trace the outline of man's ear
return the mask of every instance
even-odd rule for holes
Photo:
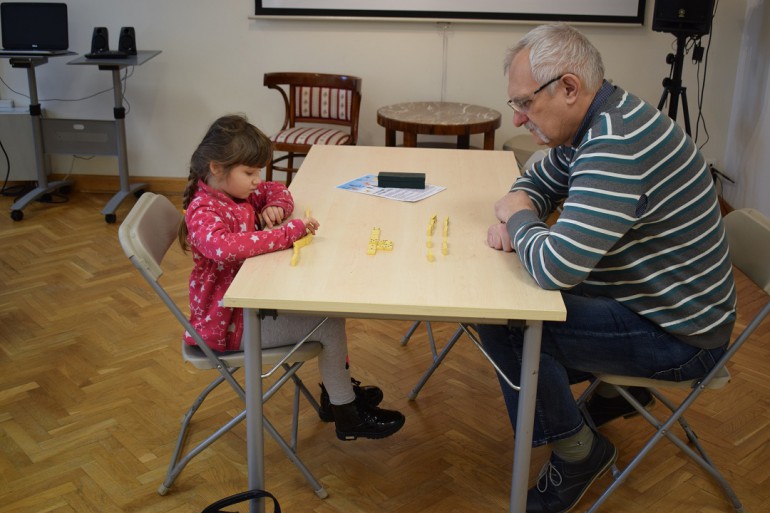
[[[566,93],[566,97],[567,103],[571,104],[576,102],[582,89],[582,83],[579,78],[575,74],[567,73],[562,77],[562,81],[565,87]]]

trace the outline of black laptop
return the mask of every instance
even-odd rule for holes
[[[2,49],[0,55],[39,56],[67,54],[69,45],[68,31],[67,5],[62,3],[14,2],[1,2],[0,7],[0,27],[2,31]]]

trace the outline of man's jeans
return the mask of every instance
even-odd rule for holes
[[[563,292],[567,316],[566,322],[544,322],[534,423],[533,446],[538,446],[571,436],[582,428],[584,421],[570,388],[571,384],[591,379],[594,373],[606,373],[645,377],[673,381],[683,381],[703,376],[708,373],[725,351],[725,347],[708,350],[688,345],[610,298],[588,298],[572,292]],[[500,368],[515,385],[520,382],[523,339],[523,329],[492,325],[479,325],[478,329],[482,344]],[[500,379],[501,386],[512,425],[516,426],[518,394]]]

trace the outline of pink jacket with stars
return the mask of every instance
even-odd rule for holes
[[[220,191],[211,188],[201,181],[195,194],[186,211],[185,219],[188,229],[188,241],[192,251],[194,264],[190,279],[190,321],[209,346],[218,351],[239,350],[243,327],[243,311],[239,308],[227,308],[222,305],[223,296],[246,258],[288,248],[307,233],[303,221],[294,218],[271,230],[261,230],[255,211],[260,213],[269,205],[283,208],[286,218],[293,212],[294,202],[288,190],[283,184],[275,182],[261,182],[257,189],[247,200],[237,201]],[[185,332],[185,341],[194,346],[193,339]]]

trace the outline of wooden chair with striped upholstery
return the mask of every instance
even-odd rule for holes
[[[293,174],[298,171],[299,166],[295,164],[295,159],[305,157],[312,146],[317,144],[330,145],[353,145],[357,144],[362,79],[354,76],[329,74],[298,72],[273,72],[264,74],[264,86],[279,91],[283,99],[285,108],[285,117],[281,130],[271,136],[274,151],[285,153],[275,158],[266,168],[266,180],[273,180],[273,170],[286,172],[286,185],[290,185]]]

